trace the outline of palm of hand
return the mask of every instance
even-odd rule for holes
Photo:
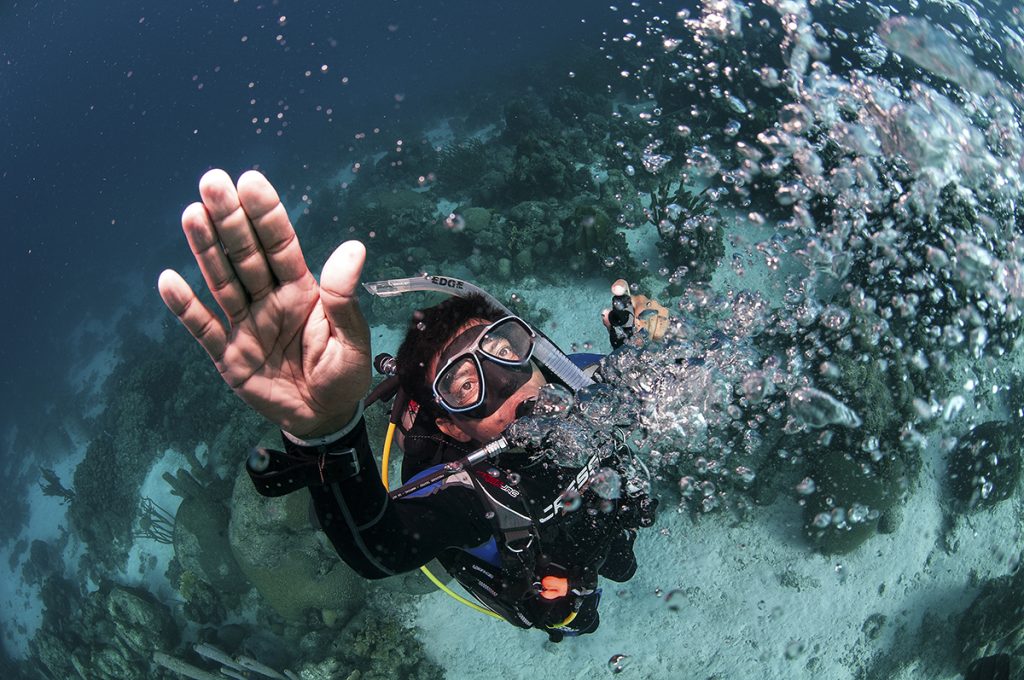
[[[293,230],[273,188],[259,175],[249,172],[240,179],[237,194],[227,174],[211,170],[200,183],[204,203],[191,205],[183,215],[183,226],[210,291],[229,320],[229,329],[199,301],[178,274],[168,271],[161,275],[160,291],[164,301],[205,348],[227,384],[249,405],[283,429],[301,436],[322,434],[344,426],[369,384],[369,332],[356,304],[354,291],[366,252],[355,242],[343,244],[324,268],[322,289],[307,268]]]

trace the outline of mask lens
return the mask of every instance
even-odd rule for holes
[[[455,362],[446,368],[438,378],[436,385],[437,395],[448,406],[455,409],[464,409],[473,407],[480,401],[482,392],[482,381],[477,363],[467,356]]]
[[[520,322],[515,319],[508,319],[491,328],[481,339],[479,343],[479,348],[482,353],[499,362],[518,365],[526,362],[532,354],[533,342],[530,331]]]

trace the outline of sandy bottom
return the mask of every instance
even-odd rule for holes
[[[977,580],[1008,573],[1013,564],[1005,546],[1020,545],[1022,506],[1015,500],[958,522],[948,542],[941,538],[942,510],[938,501],[942,461],[928,460],[920,484],[905,506],[904,520],[895,534],[875,536],[853,554],[830,559],[810,552],[800,537],[800,509],[794,500],[782,499],[738,527],[725,514],[701,516],[697,521],[666,506],[655,527],[641,534],[637,544],[638,574],[626,585],[604,581],[601,628],[594,634],[551,645],[541,631],[523,631],[470,610],[439,593],[423,597],[415,619],[429,653],[454,678],[526,678],[530,677],[589,678],[610,673],[610,658],[625,654],[623,678],[816,678],[893,677],[941,677],[930,663],[924,675],[921,666],[956,647],[953,615],[963,610],[975,596]]]

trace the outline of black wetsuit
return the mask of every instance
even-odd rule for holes
[[[616,456],[593,456],[586,468],[565,468],[550,462],[535,462],[522,451],[508,451],[493,461],[450,475],[411,496],[392,498],[382,484],[367,438],[364,421],[350,433],[320,453],[350,450],[358,458],[358,474],[309,486],[319,524],[343,560],[364,578],[377,579],[413,570],[436,558],[471,592],[515,626],[547,628],[552,639],[594,631],[598,624],[598,575],[620,582],[631,578],[636,568],[632,547],[639,523],[635,499],[606,500],[587,488],[589,479],[602,467],[618,465]],[[414,426],[407,434],[403,471],[403,483],[467,454],[459,445],[431,428]],[[510,568],[494,518],[494,510],[516,505],[533,520],[538,544],[524,569]],[[566,576],[577,594],[551,600],[537,597],[534,585],[544,573]],[[308,456],[310,452],[285,440],[286,451],[294,457]],[[552,629],[575,611],[575,616],[568,626]],[[504,607],[508,600],[519,603],[519,607]],[[487,498],[497,499],[498,505],[487,505]]]
[[[571,625],[559,632],[576,634],[594,631],[598,623],[597,575],[623,582],[634,574],[636,565],[632,550],[636,521],[623,515],[631,508],[584,490],[577,509],[560,513],[552,502],[574,483],[582,469],[566,468],[549,463],[533,463],[521,452],[504,453],[493,465],[485,464],[446,478],[412,497],[392,499],[383,487],[366,439],[364,424],[339,443],[357,449],[361,473],[342,481],[309,487],[320,526],[344,561],[363,577],[377,579],[412,570],[437,557],[454,576],[491,566],[497,573],[502,571],[494,527],[469,474],[498,492],[510,472],[519,475],[514,491],[523,495],[530,515],[539,521],[544,563],[548,561],[589,592],[575,605],[580,609]],[[525,619],[505,615],[514,625],[548,627],[564,620],[571,610],[571,600],[560,603],[538,602]],[[434,467],[409,465],[407,458],[402,477],[410,478]],[[495,609],[484,593],[473,592]]]

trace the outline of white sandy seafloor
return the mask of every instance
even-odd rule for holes
[[[446,670],[448,678],[592,678],[615,674],[609,660],[620,654],[621,678],[679,679],[796,678],[943,678],[935,666],[956,658],[956,618],[972,601],[982,580],[1011,572],[1021,548],[1024,508],[1018,494],[991,510],[960,517],[950,532],[944,536],[945,456],[936,432],[922,449],[922,471],[904,506],[902,522],[893,534],[874,536],[850,555],[827,557],[813,552],[802,538],[802,515],[795,494],[781,494],[773,505],[755,508],[751,517],[738,525],[728,512],[693,517],[676,509],[671,498],[663,501],[655,527],[642,531],[637,543],[638,573],[625,585],[602,580],[601,625],[597,633],[552,644],[542,632],[521,630],[468,609],[438,591],[418,601],[415,622],[428,654]],[[588,291],[548,290],[533,292],[548,308],[572,310],[552,335],[566,350],[572,338],[596,338],[595,351],[606,351],[608,340],[589,312],[608,305],[607,291],[593,284]],[[716,275],[715,288],[736,290],[753,286],[772,298],[772,275],[747,257],[742,277],[726,265]],[[735,248],[731,246],[723,262],[729,262]],[[960,421],[958,434],[969,427]]]
[[[885,673],[865,677],[908,678],[937,677],[920,673],[918,654],[955,647],[954,627],[922,641],[920,631],[925,615],[943,619],[964,609],[977,593],[969,584],[973,576],[983,579],[1009,573],[1012,565],[1007,545],[1021,545],[1020,502],[1015,499],[957,524],[951,540],[957,551],[948,554],[940,537],[942,517],[939,482],[944,463],[935,456],[926,461],[921,484],[905,505],[904,520],[895,534],[874,536],[853,554],[828,558],[811,552],[801,538],[801,511],[794,500],[782,498],[770,507],[756,509],[754,518],[737,527],[726,514],[705,515],[696,520],[663,506],[655,528],[643,532],[637,542],[638,572],[626,585],[603,581],[602,620],[598,632],[552,645],[540,631],[523,631],[472,611],[436,592],[421,599],[416,622],[429,655],[446,669],[448,678],[516,678],[520,677],[591,678],[610,672],[609,659],[618,654],[626,655],[622,678],[851,678],[870,667],[872,657],[885,654],[897,665],[908,662],[899,675],[885,663]],[[872,617],[885,616],[874,640]]]

